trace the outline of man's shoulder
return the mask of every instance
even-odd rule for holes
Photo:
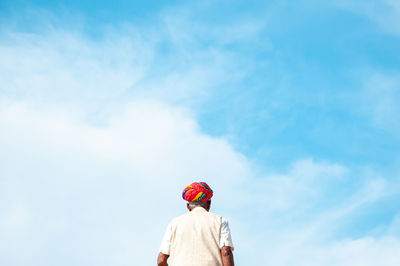
[[[194,214],[194,212],[188,212],[173,218],[171,222],[171,224],[175,224],[182,220],[189,218],[190,216]],[[223,220],[224,218],[220,215],[216,213],[205,211],[206,212],[201,212],[202,215],[210,216],[216,218]]]
[[[208,214],[217,218],[223,219],[222,218],[222,216],[216,213],[211,212],[207,212],[210,213]]]
[[[188,213],[185,213],[181,215],[174,217],[171,221],[171,225],[173,225],[184,219],[189,215],[189,211]]]

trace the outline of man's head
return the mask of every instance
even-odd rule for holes
[[[207,183],[203,182],[195,182],[183,189],[182,195],[183,199],[187,201],[187,206],[190,211],[194,208],[197,207],[202,207],[206,209],[207,211],[210,209],[211,203],[211,199],[213,195],[213,191],[212,190],[208,185]]]

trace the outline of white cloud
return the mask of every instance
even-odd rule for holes
[[[52,264],[60,264],[56,259],[67,259],[65,265],[69,264],[68,254],[93,264],[106,265],[126,265],[136,260],[143,265],[154,257],[162,231],[171,217],[184,211],[184,203],[178,198],[182,188],[194,180],[204,177],[217,191],[215,199],[223,201],[229,194],[232,187],[250,174],[245,158],[236,152],[222,139],[211,138],[199,132],[196,123],[182,111],[156,102],[133,102],[117,115],[110,118],[106,126],[100,127],[89,126],[76,118],[56,109],[36,110],[25,104],[3,105],[0,114],[2,177],[1,193],[3,202],[7,203],[1,211],[1,236],[2,257],[11,264],[23,264],[27,261],[39,262],[43,256]],[[38,240],[37,251],[22,261],[14,255],[30,247],[32,239]],[[17,245],[11,246],[6,243],[18,236]],[[105,254],[101,259],[94,254]],[[21,207],[12,207],[18,203]],[[55,240],[58,247],[52,245]]]
[[[360,14],[367,16],[371,20],[379,25],[381,29],[388,33],[396,35],[400,35],[400,2],[396,0],[352,0],[348,1],[340,0],[335,0],[334,3],[340,7],[351,11]]]
[[[45,33],[45,37],[40,34],[8,33],[8,38],[0,46],[0,53],[2,57],[0,68],[1,91],[6,95],[22,98],[27,97],[55,101],[68,101],[81,99],[87,101],[105,101],[109,97],[114,99],[122,94],[131,86],[138,82],[143,76],[153,57],[151,46],[154,45],[151,41],[147,42],[145,48],[139,37],[134,38],[118,37],[111,36],[98,42],[90,41],[79,34],[59,31]]]
[[[299,246],[291,250],[279,250],[277,254],[271,258],[271,265],[298,265],[302,266],[309,265],[346,266],[373,266],[377,265],[394,266],[399,264],[400,258],[398,251],[400,247],[400,239],[392,238],[386,238],[376,239],[368,237],[355,240],[343,240],[327,245],[322,244],[318,246]]]
[[[101,126],[90,125],[83,120],[84,115],[70,114],[62,108],[37,107],[26,103],[3,104],[0,113],[1,151],[1,201],[6,203],[1,210],[0,246],[2,251],[0,255],[7,265],[54,265],[82,264],[115,265],[151,265],[155,255],[164,228],[170,218],[185,211],[183,202],[179,197],[182,187],[203,175],[215,190],[214,210],[230,216],[237,252],[237,262],[252,261],[252,252],[243,248],[258,245],[268,257],[268,265],[319,265],[323,262],[329,265],[350,265],[351,260],[362,263],[364,257],[377,261],[383,253],[392,256],[393,266],[397,259],[393,248],[386,243],[398,244],[398,240],[375,239],[343,240],[338,243],[324,241],[322,247],[314,245],[325,231],[332,229],[337,222],[348,217],[352,210],[372,199],[368,187],[376,188],[376,180],[365,184],[356,195],[347,197],[349,207],[339,206],[315,213],[312,221],[307,221],[307,217],[298,217],[295,223],[291,220],[304,209],[302,204],[309,204],[309,199],[319,201],[323,198],[324,186],[347,178],[347,170],[338,164],[316,163],[309,159],[294,163],[286,174],[255,179],[246,159],[238,153],[224,140],[209,137],[201,132],[195,122],[184,109],[175,108],[156,101],[133,101],[114,114]],[[288,214],[274,217],[276,209],[283,207]],[[254,236],[251,230],[261,225],[266,226]],[[253,215],[261,210],[257,220]],[[232,195],[241,200],[236,202],[232,199]],[[371,248],[382,252],[370,253]]]
[[[158,40],[149,33],[129,28],[120,34],[110,32],[95,43],[78,33],[54,30],[35,34],[7,32],[0,45],[0,77],[1,85],[0,118],[1,201],[6,203],[0,209],[0,258],[8,265],[80,265],[85,264],[108,265],[150,265],[156,254],[162,233],[170,218],[184,211],[184,205],[179,196],[184,186],[197,179],[205,178],[217,192],[214,200],[222,202],[230,198],[231,189],[251,173],[245,158],[233,150],[226,140],[208,136],[201,131],[187,109],[173,107],[167,103],[179,99],[186,99],[209,87],[209,82],[218,82],[225,72],[216,71],[225,59],[213,61],[219,54],[214,52],[198,64],[187,65],[206,54],[191,55],[181,63],[167,60],[167,65],[160,68],[154,60]],[[148,72],[152,66],[156,71]]]
[[[338,164],[331,164],[323,162],[316,162],[311,159],[303,159],[293,163],[287,173],[270,174],[257,179],[252,180],[250,191],[255,193],[248,197],[250,201],[264,205],[265,208],[271,211],[284,211],[296,209],[298,210],[310,207],[310,203],[316,206],[316,202],[312,203],[313,199],[317,199],[322,197],[321,193],[328,194],[330,189],[326,186],[340,184],[343,180],[347,178],[347,174],[348,170],[344,167]]]

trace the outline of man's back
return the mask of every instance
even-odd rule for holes
[[[233,247],[230,230],[226,219],[216,214],[209,212],[213,193],[212,189],[204,182],[195,182],[183,189],[182,198],[187,201],[187,208],[190,212],[172,220],[165,233],[159,252],[157,260],[158,266],[168,266],[168,258],[171,266],[234,266],[233,255],[232,253]]]
[[[197,207],[190,212],[174,219],[171,224],[172,236],[170,258],[170,266],[218,266],[222,265],[220,249],[220,242],[221,216],[208,212],[203,208]]]

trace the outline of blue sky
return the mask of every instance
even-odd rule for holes
[[[388,265],[398,265],[400,258],[396,251],[400,246],[399,171],[400,165],[400,53],[400,6],[395,0],[369,1],[288,1],[152,1],[1,1],[0,6],[0,113],[2,202],[1,209],[0,260],[9,265],[52,265],[61,257],[66,265],[152,265],[164,229],[170,219],[184,211],[178,193],[187,184],[202,176],[215,189],[214,211],[224,215],[231,221],[238,265],[253,265],[264,255],[269,265],[376,265],[383,261]],[[262,255],[254,251],[254,246],[260,247]]]

